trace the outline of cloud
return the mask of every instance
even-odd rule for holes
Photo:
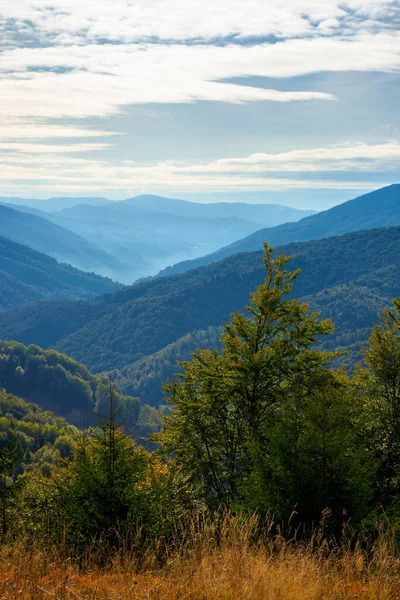
[[[154,165],[138,165],[131,161],[123,161],[113,164],[98,160],[65,155],[58,157],[54,153],[39,155],[40,144],[33,148],[28,144],[18,152],[3,155],[3,161],[7,168],[0,172],[3,189],[13,189],[13,181],[19,181],[21,186],[34,181],[36,190],[91,191],[129,190],[148,189],[171,193],[175,190],[189,192],[194,189],[205,191],[253,190],[258,189],[272,190],[313,188],[338,189],[345,187],[358,189],[370,187],[363,178],[349,181],[347,176],[352,173],[364,174],[367,180],[373,172],[384,185],[390,181],[390,174],[400,169],[400,142],[389,141],[381,144],[370,145],[363,143],[356,143],[339,146],[296,150],[289,152],[273,154],[258,153],[246,157],[224,158],[205,164],[181,164],[174,162],[165,162]],[[324,178],[314,176],[318,172],[324,174]],[[50,152],[50,148],[45,146],[45,152]],[[0,144],[0,151],[6,144]]]
[[[20,142],[5,142],[7,143],[0,142],[0,152],[4,151],[9,152],[18,151],[24,153],[49,154],[59,153],[61,154],[68,153],[93,152],[110,147],[110,144],[98,143],[81,143],[72,145],[52,144],[40,144]]]
[[[400,71],[400,32],[358,35],[352,41],[333,38],[305,39],[288,40],[274,44],[211,46],[191,46],[154,44],[124,45],[101,45],[9,50],[0,55],[0,71],[2,91],[0,99],[0,114],[13,117],[81,118],[91,116],[107,116],[117,113],[126,105],[156,103],[178,103],[204,100],[237,103],[255,101],[270,101],[281,102],[334,99],[330,89],[325,92],[267,89],[225,81],[233,78],[255,76],[286,78],[324,71]],[[67,71],[58,72],[54,70],[67,67]]]
[[[4,167],[0,177],[13,189],[15,182],[38,181],[43,190],[65,185],[67,189],[118,189],[144,186],[188,190],[194,185],[204,189],[223,189],[302,185],[299,176],[295,182],[287,174],[301,174],[306,186],[305,176],[319,170],[334,172],[381,170],[385,172],[398,165],[398,146],[395,141],[369,146],[364,144],[290,152],[278,155],[258,154],[236,159],[223,159],[206,164],[183,165],[166,163],[141,167],[125,161],[114,163],[111,151],[105,161],[75,156],[112,148],[110,127],[90,128],[84,119],[95,117],[106,118],[124,112],[129,105],[190,103],[202,101],[227,103],[336,101],[341,106],[341,89],[329,89],[328,79],[325,89],[306,89],[296,78],[324,72],[400,72],[400,0],[246,0],[112,0],[45,0],[2,0],[0,7],[0,116],[0,156]],[[268,78],[268,88],[254,85],[254,77]],[[323,186],[338,186],[337,181],[329,180]]]
[[[16,29],[23,30],[26,38],[30,33],[33,40],[40,40],[44,43],[64,44],[95,42],[107,40],[130,42],[149,40],[186,41],[191,40],[196,42],[230,38],[244,39],[274,36],[280,38],[316,36],[338,30],[350,36],[355,29],[373,30],[394,27],[399,4],[396,0],[348,0],[344,3],[337,0],[287,0],[283,2],[279,0],[208,0],[187,0],[183,2],[179,0],[112,0],[94,0],[88,3],[77,0],[54,0],[44,3],[40,0],[2,0],[1,9],[4,30],[10,32]]]
[[[0,142],[33,139],[31,140],[48,139],[54,139],[58,138],[74,140],[79,138],[108,137],[121,134],[111,131],[99,130],[75,127],[71,126],[51,125],[45,123],[13,120],[9,119],[0,123]]]

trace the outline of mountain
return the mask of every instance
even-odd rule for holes
[[[90,301],[78,300],[42,301],[0,313],[0,338],[17,340],[27,344],[35,343],[47,348],[53,347],[83,363],[95,372],[121,370],[146,357],[150,357],[187,335],[218,327],[228,320],[233,311],[242,310],[248,301],[250,293],[263,281],[265,274],[261,251],[232,256],[219,262],[177,276],[155,279],[109,293]],[[295,256],[292,266],[302,268],[302,273],[296,282],[293,295],[309,302],[313,309],[322,310],[325,317],[332,317],[338,328],[326,347],[348,347],[355,351],[352,358],[358,357],[359,345],[365,342],[381,308],[390,304],[392,298],[400,295],[400,227],[351,233],[341,236],[279,247],[276,251]]]
[[[400,184],[394,184],[356,198],[325,211],[302,219],[295,223],[287,223],[271,228],[261,229],[245,238],[224,247],[213,253],[197,259],[179,263],[160,272],[159,277],[179,273],[215,262],[237,253],[257,250],[265,240],[272,245],[282,245],[299,241],[306,241],[344,234],[348,232],[400,225]]]
[[[136,206],[126,202],[115,202],[111,205],[101,206],[78,205],[50,215],[49,219],[58,224],[99,245],[108,253],[123,261],[132,261],[137,269],[136,277],[154,275],[162,268],[184,258],[194,258],[240,238],[260,228],[260,222],[252,222],[235,216],[217,217],[209,217],[173,214],[172,210],[165,210],[144,206]],[[132,279],[125,279],[124,282],[132,282]]]
[[[0,311],[26,303],[42,299],[73,298],[91,298],[106,292],[114,291],[121,286],[111,280],[92,273],[85,273],[66,264],[60,264],[55,259],[0,236]]]
[[[218,218],[234,217],[261,224],[272,226],[291,221],[297,221],[302,218],[316,213],[316,211],[310,210],[302,210],[276,204],[268,204],[256,203],[256,204],[233,202],[223,202],[199,203],[176,199],[167,198],[154,195],[140,195],[121,202],[123,204],[127,204],[141,208],[148,208],[165,211],[177,215],[195,217]]]
[[[78,197],[68,198],[70,197],[51,198],[42,200],[38,199],[31,199],[11,197],[0,197],[0,204],[6,204],[10,205],[23,206],[41,211],[48,212],[60,211],[61,210],[72,207],[79,204],[85,204],[99,206],[110,204],[114,201],[103,198],[83,197]]]
[[[121,201],[110,201],[100,198],[88,200],[79,198],[59,198],[37,201],[19,199],[7,204],[5,199],[2,203],[13,209],[35,215],[73,232],[110,255],[117,261],[126,265],[124,273],[119,269],[112,277],[129,284],[137,279],[158,273],[161,269],[177,262],[202,256],[253,232],[266,225],[270,226],[290,220],[297,220],[313,211],[302,211],[278,205],[235,203],[204,204],[149,195],[144,195]]]
[[[16,242],[53,257],[60,262],[67,263],[82,270],[91,271],[118,279],[118,275],[125,275],[128,266],[73,232],[49,221],[39,216],[12,209],[8,206],[0,205],[0,235]]]

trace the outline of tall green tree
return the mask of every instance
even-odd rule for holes
[[[308,498],[313,501],[313,510],[303,511],[303,517],[319,518],[319,513],[332,499],[335,477],[348,477],[345,455],[352,455],[347,446],[348,436],[340,447],[339,424],[346,423],[346,399],[337,402],[348,383],[327,368],[334,354],[320,351],[316,346],[321,336],[328,335],[335,329],[329,320],[320,320],[318,313],[310,313],[308,305],[300,303],[289,295],[300,270],[290,271],[287,267],[292,257],[280,255],[274,258],[272,248],[265,244],[264,262],[266,270],[265,280],[251,296],[251,302],[246,308],[246,314],[234,313],[222,336],[222,352],[200,351],[194,354],[191,362],[182,363],[185,371],[165,386],[167,400],[173,404],[175,410],[166,419],[161,438],[163,445],[202,490],[205,501],[211,508],[227,505],[245,507],[263,512],[270,511],[286,519],[300,498],[305,508]],[[334,469],[334,461],[338,462],[338,446],[343,460],[339,468]],[[311,440],[318,455],[313,458],[308,450]],[[317,486],[317,480],[321,482],[316,500],[314,490]],[[321,425],[324,419],[325,433],[321,435]],[[346,500],[344,496],[341,501],[343,510]]]

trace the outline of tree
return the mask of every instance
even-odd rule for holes
[[[12,470],[21,454],[21,446],[17,438],[13,437],[12,439],[0,448],[0,491],[1,523],[3,536],[6,532],[8,527],[7,520],[7,507],[10,500],[16,491],[17,486],[12,476]]]
[[[360,392],[364,397],[369,418],[369,433],[370,449],[378,464],[377,479],[376,500],[385,505],[389,504],[398,493],[400,489],[400,299],[394,299],[392,310],[386,309],[382,311],[380,325],[375,325],[369,339],[369,345],[363,352],[367,368],[358,367],[355,378]]]
[[[292,258],[280,255],[273,259],[273,250],[266,243],[264,261],[266,269],[265,282],[252,294],[250,305],[246,307],[247,314],[235,313],[224,329],[222,352],[200,351],[194,354],[192,361],[181,363],[185,371],[165,386],[167,400],[175,406],[173,413],[166,417],[161,439],[164,446],[202,491],[205,502],[211,509],[226,505],[245,507],[263,512],[270,510],[287,519],[299,496],[306,506],[307,498],[299,489],[300,484],[303,490],[319,477],[323,483],[311,514],[303,511],[308,518],[316,518],[331,498],[337,470],[333,469],[333,461],[340,438],[338,423],[345,424],[348,395],[339,403],[340,394],[347,388],[348,382],[327,369],[334,353],[322,352],[315,347],[321,336],[328,335],[335,329],[329,320],[319,320],[319,313],[310,313],[307,306],[288,296],[300,271],[289,272],[286,268]],[[308,463],[305,455],[311,438],[319,440],[318,468],[311,468],[312,458],[308,452]],[[345,439],[338,456],[350,455]],[[347,475],[345,465],[344,460],[339,473],[342,478]],[[318,429],[325,418],[325,439]],[[330,493],[322,493],[324,487]]]
[[[142,449],[138,448],[133,440],[123,432],[118,421],[119,411],[115,409],[113,388],[110,381],[110,404],[108,417],[98,416],[98,425],[80,434],[77,443],[73,459],[67,469],[67,475],[64,493],[64,509],[68,539],[72,545],[85,547],[89,541],[97,540],[115,547],[118,543],[118,535],[129,527],[134,527],[139,520],[137,514],[143,508],[138,505],[140,495],[136,484],[145,478],[147,467],[147,453]]]

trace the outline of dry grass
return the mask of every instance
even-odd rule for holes
[[[130,599],[175,600],[389,600],[400,599],[400,559],[393,557],[388,542],[383,538],[377,542],[368,559],[360,549],[350,549],[344,545],[328,552],[326,546],[315,541],[307,546],[276,540],[267,544],[251,545],[252,527],[230,522],[223,530],[219,545],[212,526],[203,527],[201,531],[195,526],[188,533],[186,546],[171,552],[162,570],[156,566],[156,551],[147,553],[139,570],[134,559],[120,554],[106,570],[92,569],[80,570],[69,561],[61,558],[55,549],[45,552],[20,542],[0,551],[0,600],[48,600],[52,598],[62,600],[126,600]]]

